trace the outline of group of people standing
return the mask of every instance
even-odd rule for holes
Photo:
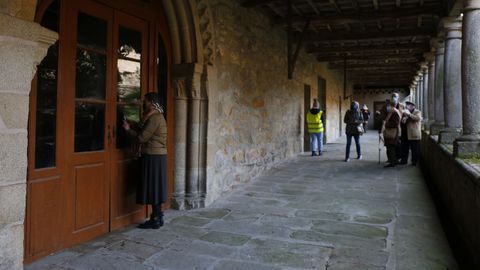
[[[391,99],[386,101],[385,105],[377,114],[383,122],[382,129],[378,131],[383,137],[384,143],[387,149],[388,164],[384,167],[394,167],[399,164],[403,165],[407,163],[410,150],[412,154],[411,165],[416,166],[418,161],[419,149],[419,143],[421,139],[421,130],[422,114],[420,110],[418,110],[413,102],[408,101],[404,104],[400,103],[398,93],[393,93]]]
[[[419,143],[421,139],[421,131],[422,113],[418,110],[413,102],[408,101],[403,104],[399,102],[399,93],[393,93],[390,99],[386,99],[384,106],[375,114],[382,122],[382,126],[379,130],[380,138],[384,143],[387,150],[388,163],[385,167],[394,167],[399,164],[407,164],[410,150],[412,155],[411,160],[411,165],[415,166],[418,162],[419,148]],[[370,112],[365,104],[360,108],[358,101],[353,101],[344,116],[345,130],[347,140],[345,156],[345,162],[350,162],[350,150],[353,137],[355,142],[357,155],[357,159],[362,159],[360,136],[366,132],[368,121],[370,117]],[[314,99],[313,106],[307,114],[306,119],[309,133],[311,138],[310,143],[312,152],[312,156],[322,155],[323,147],[323,135],[325,124],[325,113],[319,109],[318,101]]]

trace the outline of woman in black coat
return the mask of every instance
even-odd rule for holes
[[[355,101],[351,103],[350,109],[346,113],[344,117],[344,122],[346,125],[346,130],[347,142],[346,149],[345,162],[350,161],[350,149],[352,138],[353,137],[355,141],[357,153],[357,159],[362,159],[361,149],[360,142],[360,135],[363,134],[363,127],[362,125],[364,121],[361,110],[360,110],[358,102]]]

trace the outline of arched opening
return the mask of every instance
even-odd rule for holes
[[[135,203],[137,178],[139,174],[138,163],[130,141],[126,137],[120,123],[125,119],[134,122],[138,121],[142,112],[141,99],[146,92],[158,91],[167,110],[167,122],[169,126],[168,165],[169,197],[173,188],[173,109],[170,79],[171,57],[167,27],[161,6],[153,1],[113,1],[109,0],[93,1],[44,0],[38,2],[36,19],[42,26],[59,33],[59,41],[49,49],[48,54],[38,67],[37,73],[32,83],[30,102],[27,195],[27,213],[25,225],[25,261],[29,262],[64,248],[139,221],[147,216],[149,208]]]

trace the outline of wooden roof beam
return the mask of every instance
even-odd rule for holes
[[[295,16],[291,19],[293,23],[300,23],[309,20],[313,23],[324,24],[330,23],[331,24],[359,23],[373,21],[400,18],[408,18],[420,16],[429,16],[440,17],[446,15],[443,6],[439,5],[428,5],[428,6],[412,8],[400,8],[390,11],[376,11],[347,13],[330,15],[332,14],[324,14],[305,16]],[[273,22],[276,24],[286,24],[287,20],[286,17]]]
[[[359,46],[337,47],[333,47],[327,48],[323,47],[309,46],[306,49],[307,53],[320,53],[324,54],[343,53],[351,53],[374,52],[381,52],[395,50],[412,50],[412,52],[417,51],[429,51],[429,43],[423,42],[421,43],[398,44],[388,45],[375,45]]]
[[[346,57],[347,61],[359,61],[380,60],[385,60],[385,61],[394,59],[403,60],[403,62],[413,62],[418,61],[421,59],[421,55],[415,55],[409,54],[403,53],[405,54],[394,54],[386,55],[378,54],[380,55],[362,56],[363,55],[357,56],[348,56]],[[320,62],[329,62],[342,61],[346,58],[343,54],[338,56],[317,56],[317,60]]]
[[[277,2],[280,0],[247,0],[243,2],[242,6],[248,8],[250,8],[262,5],[268,4],[273,2]]]
[[[398,64],[394,63],[386,63],[384,64],[374,64],[376,65],[370,64],[353,64],[347,65],[347,70],[360,69],[360,70],[365,69],[363,70],[383,69],[397,69],[402,68],[409,69],[413,69],[417,67],[417,64],[409,63],[402,64],[402,63]],[[342,64],[337,64],[331,65],[330,63],[329,68],[332,69],[344,69],[344,65]]]
[[[405,37],[422,36],[426,36],[430,37],[436,35],[436,29],[418,28],[420,29],[389,31],[368,32],[346,33],[333,33],[327,34],[317,35],[311,32],[306,34],[305,42],[309,43],[312,42],[326,42],[337,41],[360,40],[375,40],[382,39],[380,40],[388,39]]]

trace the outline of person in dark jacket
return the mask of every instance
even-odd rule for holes
[[[385,108],[387,115],[383,123],[382,131],[384,139],[384,143],[386,147],[387,151],[388,163],[385,167],[395,167],[398,162],[398,158],[396,149],[399,143],[399,138],[401,135],[401,126],[400,128],[401,115],[400,111],[396,108],[395,104],[389,100],[387,100]]]
[[[364,120],[361,112],[359,106],[359,102],[353,101],[350,108],[346,113],[344,117],[344,122],[346,125],[346,130],[347,142],[346,149],[345,162],[350,161],[350,149],[352,137],[354,138],[356,146],[357,154],[357,159],[362,159],[360,140],[360,136],[363,132],[363,127],[362,127]]]
[[[320,157],[323,151],[323,136],[325,124],[325,116],[324,111],[320,110],[318,101],[315,98],[312,107],[306,116],[307,127],[310,135],[310,148],[312,152],[312,156],[316,156],[317,150]]]
[[[167,146],[167,128],[166,121],[163,114],[163,108],[159,103],[159,98],[157,93],[147,93],[144,98],[143,105],[143,114],[139,130],[134,130],[130,128],[130,124],[124,119],[123,127],[126,131],[128,135],[134,138],[141,148],[141,177],[137,189],[137,204],[152,204],[152,212],[149,220],[137,227],[142,229],[149,229],[147,228],[157,229],[162,226],[164,222],[160,204],[167,202],[167,183],[166,174],[167,166],[166,162]]]

